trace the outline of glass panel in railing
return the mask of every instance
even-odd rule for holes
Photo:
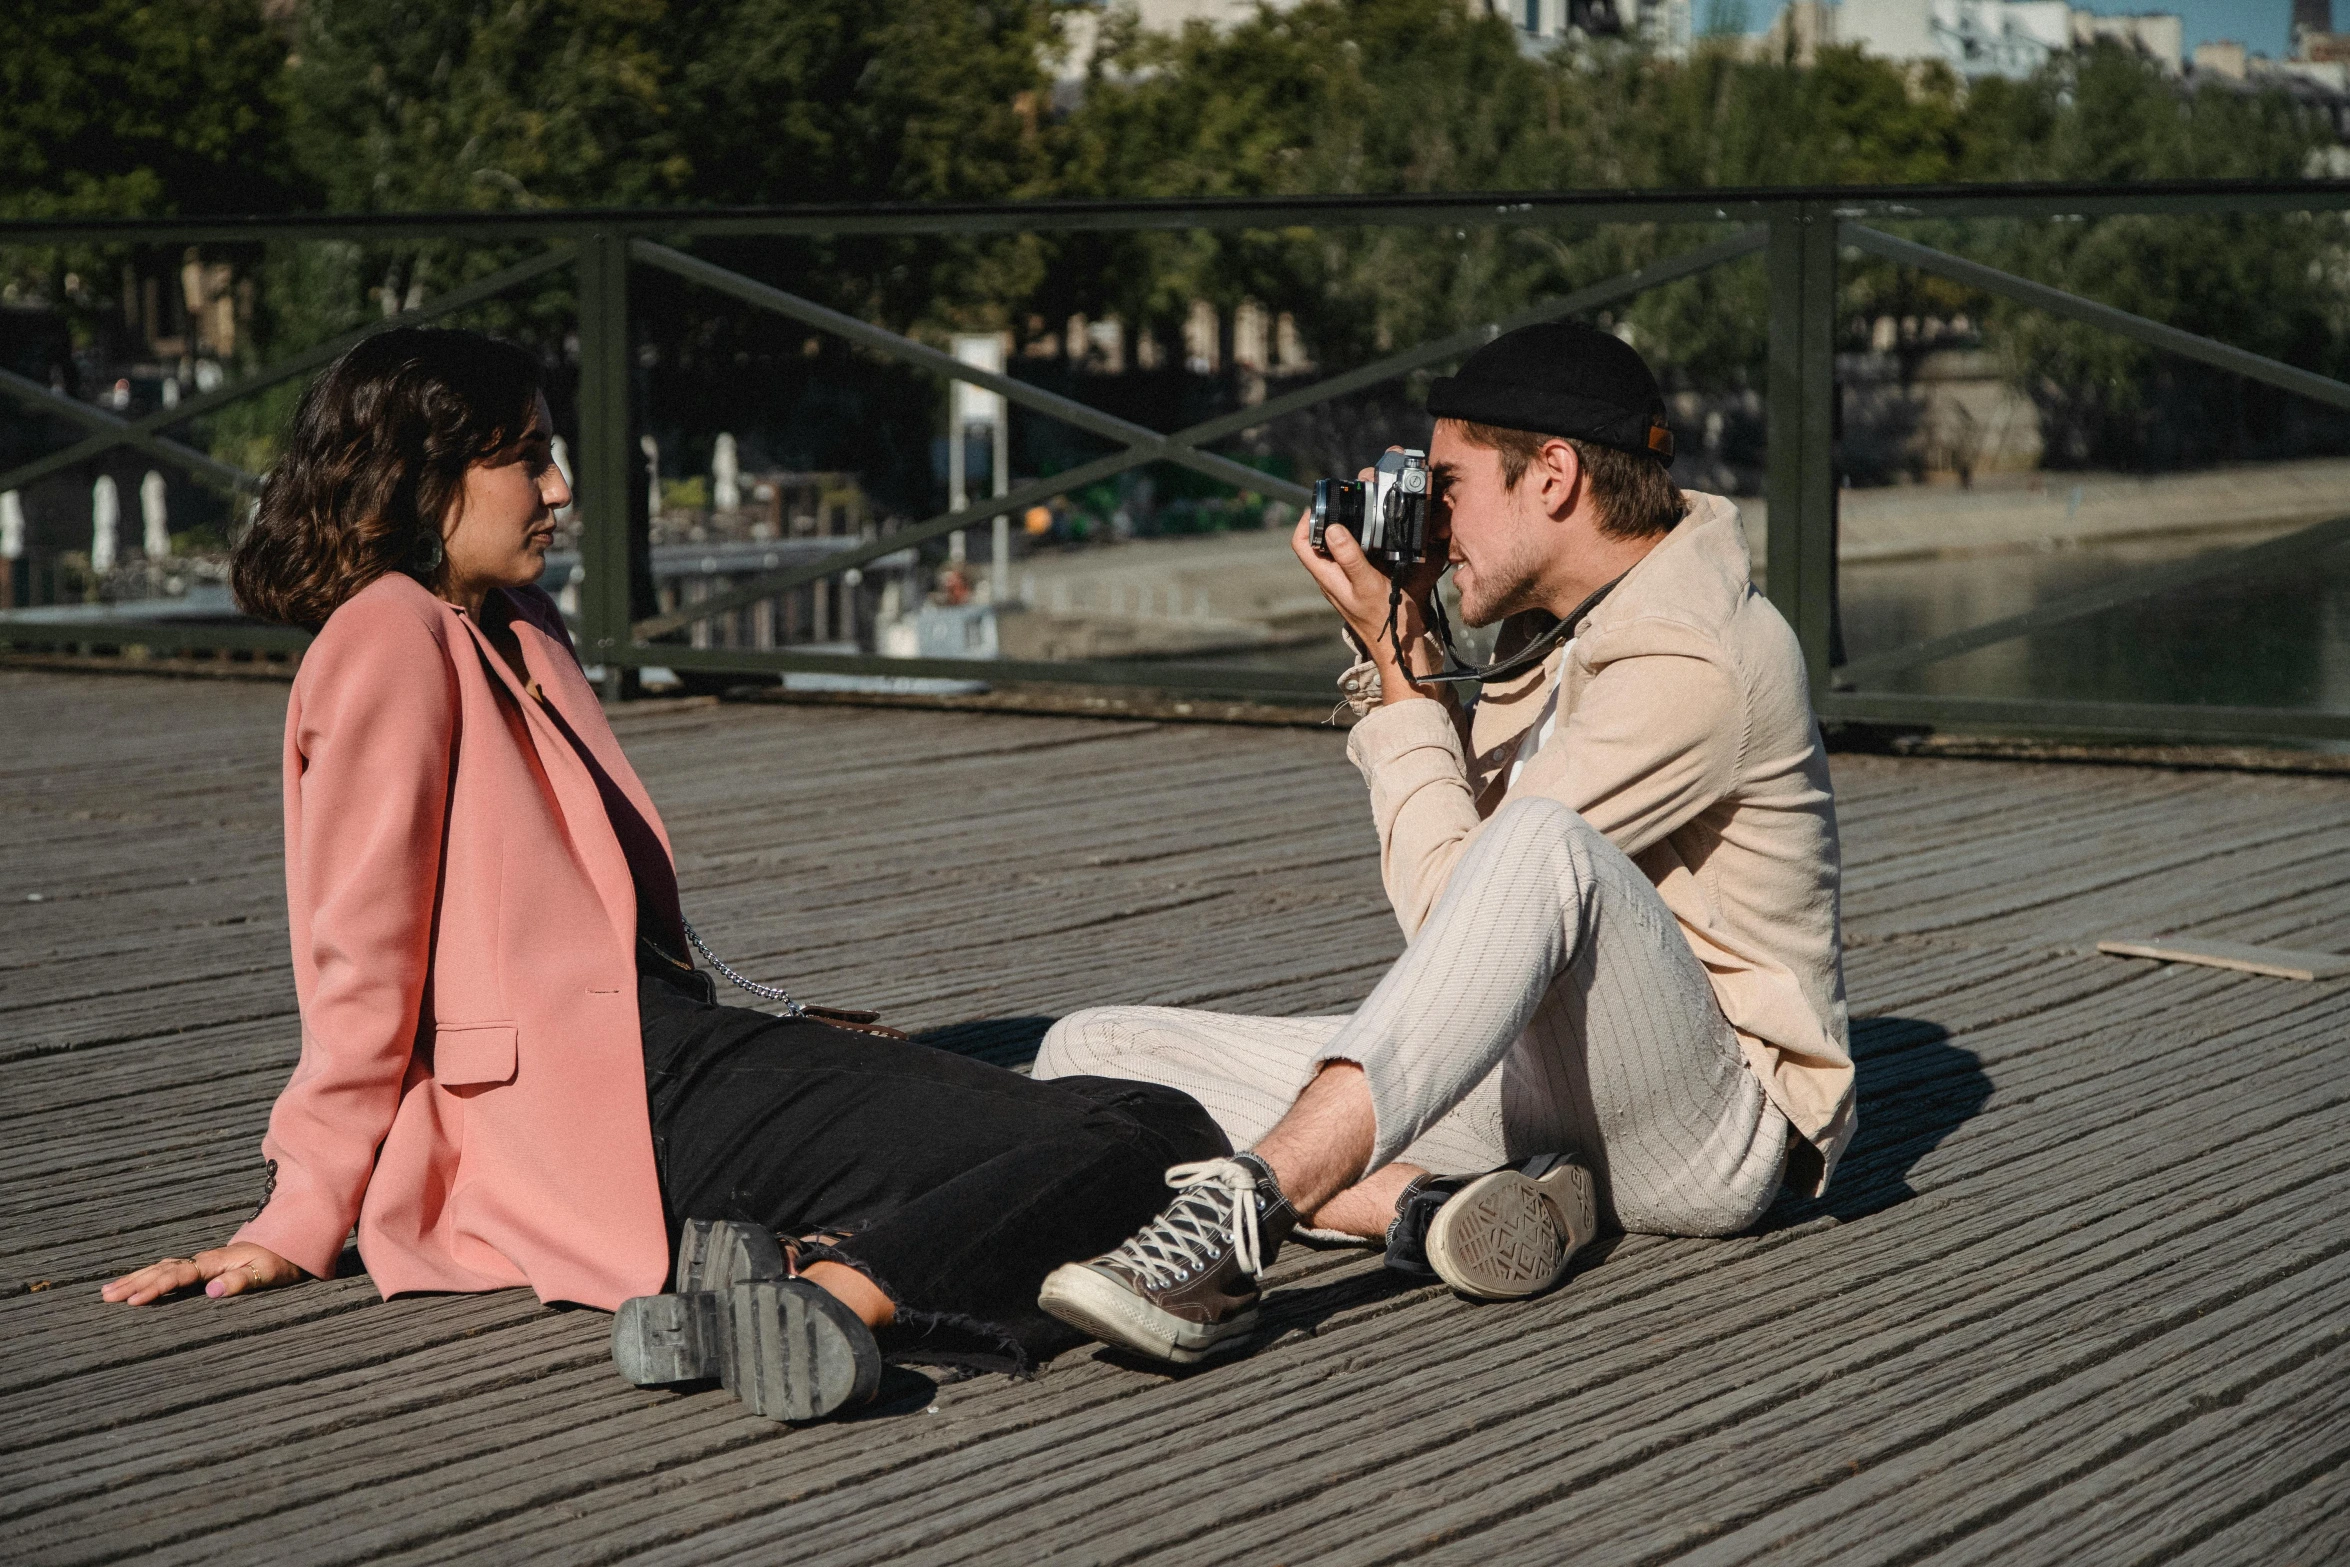
[[[1508,225],[699,241],[639,263],[632,303],[644,397],[652,597],[638,619],[665,645],[693,650],[671,674],[692,683],[725,661],[748,674],[777,653],[971,661],[973,681],[1006,664],[1030,680],[1063,665],[1089,679],[1172,679],[1175,666],[1257,690],[1326,701],[1347,657],[1332,613],[1291,551],[1290,534],[1315,479],[1352,477],[1391,444],[1426,448],[1428,384],[1486,338],[1486,327],[1736,233],[1726,226],[1579,228],[1516,217]],[[1607,294],[1577,312],[1647,351],[1667,384],[1692,486],[1751,491],[1761,475],[1761,266],[1743,251],[1724,251],[1725,265],[1650,290]],[[789,683],[939,681],[948,674],[784,668]],[[812,577],[825,556],[903,536],[904,543]],[[954,378],[953,362],[1011,381],[1012,392]],[[1485,658],[1490,632],[1461,626],[1462,657]]]
[[[2108,323],[2075,321],[2037,304],[1848,249],[1840,321],[1839,553],[1843,683],[1866,691],[2059,700],[2345,709],[2330,670],[2342,662],[2341,531],[2320,526],[2350,512],[2350,414],[2243,365],[2209,364]],[[2343,225],[2327,213],[1974,221],[1907,226],[1901,236],[2322,378],[2350,371],[2350,302],[2336,264]]]
[[[491,293],[500,278],[548,253],[546,244],[486,245],[394,234],[378,242],[289,238],[196,244],[138,231],[118,242],[0,248],[0,367],[9,373],[0,418],[0,605],[18,616],[119,627],[126,646],[139,626],[239,626],[228,585],[228,555],[252,504],[258,480],[276,460],[303,390],[352,331],[404,316],[495,333],[534,348],[546,363],[560,423],[572,402],[570,274],[561,268],[539,270]]]

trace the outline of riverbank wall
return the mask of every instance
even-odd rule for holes
[[[1999,475],[1973,485],[1907,485],[1839,492],[1839,559],[1849,566],[2143,545],[2251,542],[2350,511],[2350,458],[2313,460],[2155,477],[2108,473]],[[1178,539],[1154,539],[1038,553],[1014,568],[1014,599],[1001,615],[1004,654],[1024,658],[1163,656],[1293,646],[1330,635],[1328,609],[1294,558],[1285,529]],[[1768,575],[1769,504],[1759,496],[1736,497],[1760,581]]]

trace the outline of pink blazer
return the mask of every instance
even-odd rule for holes
[[[262,1151],[271,1164],[271,1194],[235,1238],[265,1246],[316,1275],[329,1275],[355,1221],[362,1257],[382,1295],[530,1285],[541,1298],[604,1307],[663,1288],[669,1252],[651,1140],[635,987],[635,893],[628,867],[590,772],[468,615],[401,574],[378,579],[334,612],[306,655],[291,692],[284,746],[285,848],[293,959],[302,1026],[300,1061],[274,1107]],[[515,632],[536,682],[658,833],[661,822],[604,717],[550,599],[533,588],[516,593]]]

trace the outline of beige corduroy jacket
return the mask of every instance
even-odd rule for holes
[[[1726,498],[1692,492],[1687,516],[1574,630],[1572,643],[1537,669],[1489,686],[1464,718],[1435,700],[1413,699],[1373,709],[1352,730],[1347,750],[1369,784],[1386,888],[1408,938],[1434,908],[1455,863],[1492,813],[1512,794],[1547,795],[1580,813],[1648,874],[1704,968],[1752,1070],[1817,1158],[1791,1161],[1790,1183],[1817,1194],[1856,1129],[1854,1083],[1840,957],[1839,850],[1830,777],[1797,640],[1783,618],[1754,587],[1738,511]],[[1507,778],[1522,735],[1540,717],[1552,678],[1560,679],[1558,725],[1510,790]],[[1525,616],[1503,623],[1497,655],[1539,633],[1548,617]]]

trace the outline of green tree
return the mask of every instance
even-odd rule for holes
[[[376,210],[489,209],[1013,198],[1050,192],[1044,118],[1052,0],[877,0],[311,0],[291,76],[308,167],[335,207]],[[700,252],[897,328],[939,328],[1003,315],[1002,300],[1023,298],[1040,275],[1036,243],[1008,235],[969,241],[701,242]],[[832,373],[871,380],[873,371],[824,342],[810,359],[805,329],[705,295],[639,268],[632,311],[645,338],[661,346],[658,401],[691,427],[704,399],[738,408],[745,384],[790,406],[810,380]],[[410,244],[372,247],[347,270],[344,294],[280,318],[291,341],[325,334],[363,310],[429,296],[518,258],[524,248]],[[478,319],[557,351],[570,323],[569,280],[558,275]]]
[[[2140,315],[2335,376],[2350,368],[2350,318],[2340,281],[2346,228],[2337,214],[2237,214],[2218,216],[2121,216],[2078,221],[1977,220],[1922,237]],[[2279,93],[2245,94],[2208,86],[2188,94],[2135,54],[2109,44],[2058,62],[2027,83],[1981,83],[1966,107],[1963,135],[1972,177],[2107,183],[2186,178],[2298,179],[2332,137],[2329,129]],[[2052,463],[2132,466],[2287,453],[2341,437],[2339,417],[2304,401],[2107,333],[1999,300],[1980,299],[1976,313],[2017,384],[2039,405]]]
[[[662,53],[671,20],[665,0],[310,0],[302,9],[287,77],[292,122],[306,173],[330,209],[346,211],[510,210],[587,205],[657,205],[681,199],[690,167],[675,136],[674,71]],[[456,287],[519,259],[535,247],[429,240],[271,247],[263,295],[272,303],[265,327],[275,351],[295,349]],[[470,313],[468,323],[536,342],[553,355],[571,330],[573,302],[570,280],[559,274]],[[272,409],[262,404],[253,415],[265,430]]]
[[[1573,158],[1542,71],[1522,56],[1507,22],[1417,0],[1312,0],[1286,12],[1266,12],[1222,34],[1195,24],[1174,38],[1124,36],[1096,64],[1082,104],[1063,126],[1063,188],[1074,194],[1159,197],[1426,192],[1551,186]],[[1558,273],[1552,237],[1533,230],[1372,228],[1175,235],[1094,246],[1077,284],[1165,334],[1174,332],[1189,299],[1263,298],[1292,313],[1321,358],[1342,364],[1443,328],[1541,288]]]
[[[284,205],[298,189],[287,133],[282,44],[263,24],[257,0],[0,0],[0,101],[0,216],[19,218],[267,211]]]
[[[283,41],[265,25],[256,0],[0,0],[0,218],[40,219],[279,211],[307,194],[291,146]],[[177,293],[184,251],[127,245],[73,245],[0,248],[0,297],[56,311],[74,347],[124,355],[136,346],[128,319],[149,286]],[[29,428],[12,413],[0,447],[2,466],[75,438],[80,430],[55,419]],[[251,247],[222,247],[203,256],[251,265]]]
[[[1709,41],[1681,63],[1604,42],[1523,58],[1504,24],[1403,0],[1314,0],[1228,31],[1125,41],[1064,128],[1068,185],[1085,193],[1159,195],[1469,189],[1696,188],[1734,186],[2300,176],[2331,130],[2278,93],[2187,92],[2144,59],[2111,44],[2059,58],[2031,81],[1959,83],[1940,67],[1905,67],[1832,48],[1808,69]],[[1259,296],[1296,309],[1326,364],[1358,363],[1380,347],[1494,315],[1697,241],[1698,231],[1548,226],[1454,233],[1386,229],[1278,235],[1185,235],[1096,244],[1069,284],[1163,322],[1189,297]],[[1986,220],[1909,227],[1920,238],[2290,362],[2340,368],[2350,353],[2341,286],[2343,226],[2333,217]],[[2104,334],[2052,320],[1912,269],[1848,258],[1842,277],[1848,348],[1876,317],[1971,316],[2046,414],[2060,461],[2151,461],[2306,442],[2331,415]],[[1620,313],[1633,340],[1687,385],[1750,385],[1764,358],[1768,311],[1761,265],[1748,261],[1646,293]]]
[[[15,45],[0,58],[13,112],[0,126],[0,213],[459,209],[1639,188],[2298,175],[2330,132],[2278,94],[2191,93],[2118,47],[2064,56],[2030,82],[1971,82],[1831,49],[1808,69],[1709,38],[1684,62],[1603,40],[1529,56],[1506,21],[1430,0],[1312,0],[1227,27],[1148,37],[1115,20],[1073,107],[1052,108],[1055,36],[1065,0],[307,0],[287,49],[262,24],[256,0],[0,0]],[[699,252],[899,330],[1057,332],[1068,314],[1117,314],[1171,348],[1193,299],[1286,311],[1323,368],[1337,368],[1702,243],[1702,228],[1560,223],[700,242]],[[2335,219],[1992,220],[1912,228],[1919,237],[2293,362],[2340,368],[2347,348]],[[792,457],[814,466],[886,437],[909,494],[923,485],[933,385],[641,268],[631,313],[659,352],[659,401],[690,426],[758,391],[779,424],[832,431]],[[1969,314],[1991,335],[2078,461],[2170,450],[2179,431],[2297,430],[2300,415],[2217,377],[1888,264],[1847,261],[1844,302],[1850,332],[1874,317]],[[526,248],[413,242],[272,247],[239,261],[262,277],[262,333],[282,351],[503,266]],[[1760,263],[1748,261],[1649,292],[1609,317],[1686,385],[1749,386],[1763,358],[1767,312]],[[561,352],[573,309],[560,273],[470,318]],[[83,320],[102,321],[107,304],[86,286],[118,260],[19,254],[14,275],[56,296],[68,270],[84,280]]]
[[[354,210],[1003,198],[1040,192],[1041,53],[1052,38],[1048,0],[1018,0],[982,7],[933,0],[369,0],[310,0],[293,77],[307,155],[335,207]]]
[[[302,193],[288,132],[283,43],[264,26],[256,0],[94,0],[65,6],[41,0],[0,0],[0,103],[0,218],[108,217],[265,211],[281,208]],[[133,246],[17,247],[0,252],[0,287],[10,298],[43,301],[63,312],[77,342],[108,341],[123,329],[123,309],[112,285],[125,265],[147,275],[177,273],[179,255],[146,255]]]
[[[692,162],[694,200],[719,203],[1009,199],[1052,193],[1040,126],[1050,82],[1042,60],[1053,39],[1053,7],[1042,0],[1012,0],[981,6],[937,0],[676,0],[671,26],[684,43],[675,56],[681,139]]]
[[[672,19],[663,0],[477,0],[313,0],[304,9],[292,84],[305,159],[332,206],[340,210],[417,210],[647,204],[676,200],[685,190],[691,166],[678,146],[671,64],[663,55]]]

